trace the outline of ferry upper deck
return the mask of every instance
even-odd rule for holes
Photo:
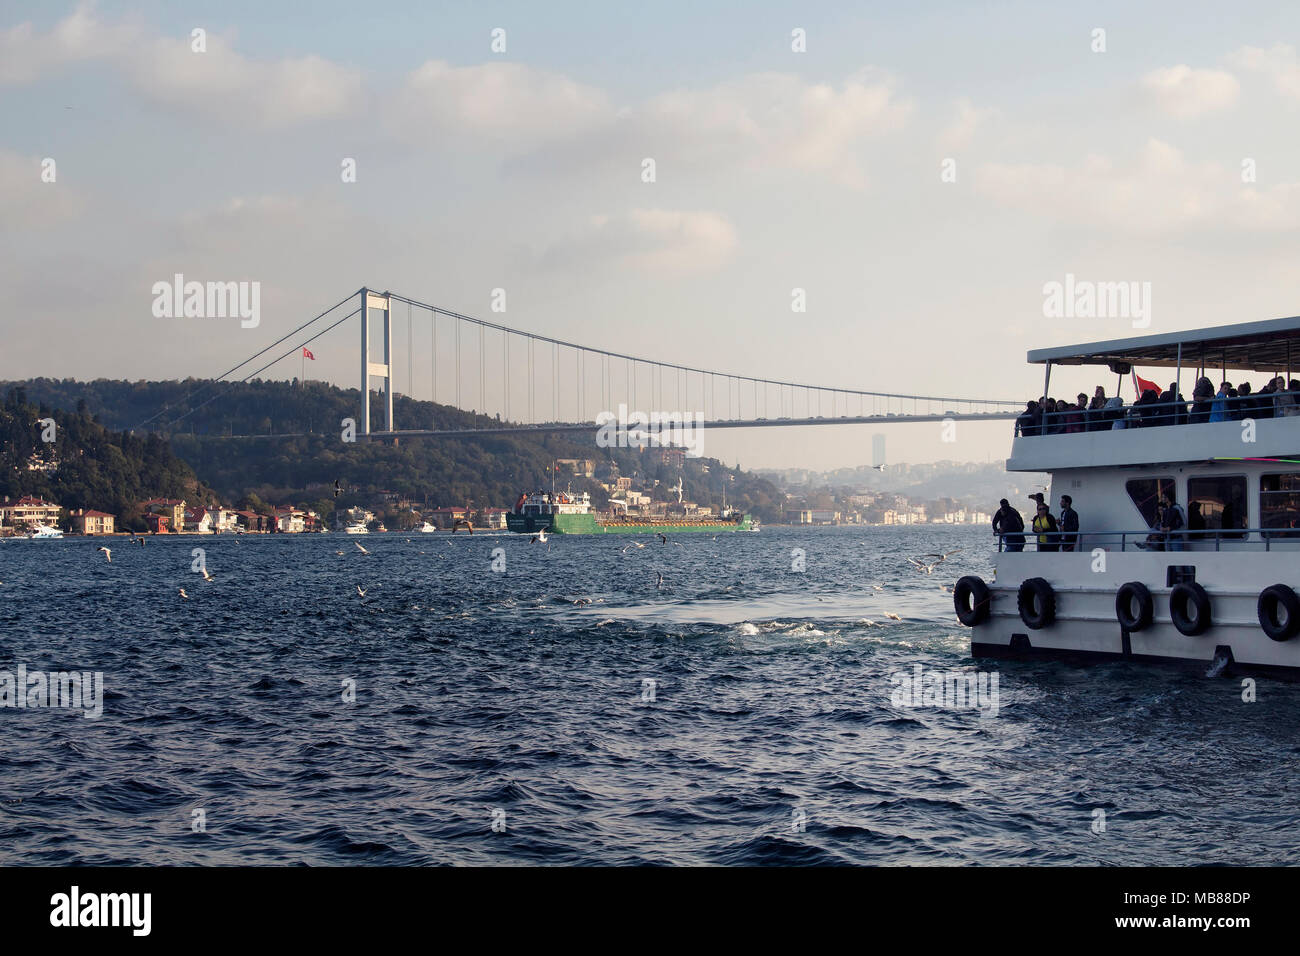
[[[1160,389],[1173,382],[1175,401],[1128,403],[1120,410],[1112,410],[1103,427],[1090,426],[1082,430],[1053,428],[1041,416],[1032,428],[1017,427],[1007,468],[1013,471],[1053,471],[1094,467],[1136,466],[1183,462],[1209,462],[1230,458],[1300,458],[1300,391],[1292,388],[1294,364],[1300,363],[1300,318],[1286,318],[1032,350],[1027,361],[1045,366],[1043,396],[1050,395],[1052,368],[1059,365],[1104,366],[1122,382],[1131,372],[1148,379],[1156,369],[1173,369],[1172,378],[1161,374]],[[1238,401],[1228,400],[1225,416],[1212,413],[1213,402],[1193,397],[1197,381],[1208,377],[1216,389],[1231,373],[1250,373],[1261,386],[1281,376],[1287,389]]]

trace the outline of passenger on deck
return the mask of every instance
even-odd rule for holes
[[[1126,414],[1123,399],[1117,395],[1107,400],[1105,412],[1105,428],[1109,430],[1119,430],[1127,427]]]
[[[1080,394],[1078,404],[1063,403],[1064,409],[1057,408],[1062,414],[1065,433],[1076,434],[1085,431],[1086,397]]]
[[[1187,523],[1184,517],[1181,507],[1177,504],[1172,491],[1166,493],[1162,500],[1161,521],[1161,529],[1165,536],[1166,551],[1185,551],[1184,532]]]
[[[1155,389],[1146,389],[1135,404],[1136,419],[1133,424],[1142,427],[1154,426],[1161,424],[1160,418],[1161,410],[1158,406],[1160,401],[1159,394]]]
[[[1243,382],[1236,388],[1236,398],[1229,402],[1229,420],[1241,420],[1258,418],[1261,403],[1266,402],[1271,406],[1271,399],[1251,395],[1251,383]]]
[[[1015,419],[1014,437],[1028,437],[1040,434],[1039,413],[1039,404],[1033,400],[1026,403],[1026,409]]]
[[[1088,406],[1087,431],[1109,430],[1110,422],[1105,413],[1107,402],[1103,386],[1097,386],[1092,399]]]
[[[1200,501],[1191,501],[1188,506],[1188,514],[1187,523],[1188,533],[1187,537],[1192,540],[1204,537],[1203,533],[1206,527],[1205,519],[1202,513],[1202,506]]]
[[[1231,384],[1224,381],[1220,384],[1218,391],[1212,400],[1211,409],[1207,420],[1212,423],[1221,422],[1228,420],[1228,411],[1229,393],[1231,389]]]
[[[1300,380],[1291,379],[1287,391],[1274,394],[1275,417],[1292,417],[1300,414]]]
[[[1059,550],[1058,527],[1056,520],[1051,514],[1046,504],[1040,502],[1037,507],[1037,513],[1033,520],[1033,530],[1037,537],[1037,550],[1041,552],[1054,552]]]
[[[1178,390],[1177,383],[1170,383],[1169,389],[1160,395],[1160,401],[1163,406],[1161,410],[1161,423],[1177,425],[1187,422],[1187,404]]]
[[[1078,514],[1072,507],[1072,498],[1068,495],[1062,495],[1060,502],[1061,507],[1059,524],[1062,532],[1060,551],[1069,552],[1075,551],[1078,540],[1079,520]]]
[[[1193,401],[1192,410],[1189,419],[1190,423],[1204,423],[1208,421],[1212,408],[1212,401],[1216,392],[1210,378],[1202,376],[1198,381],[1193,392]]]
[[[1023,518],[1018,511],[1010,506],[1006,498],[1000,500],[1000,507],[993,517],[992,526],[995,533],[1002,534],[1006,550],[1012,552],[1021,552],[1024,548],[1025,538],[1023,534],[1024,528]]]

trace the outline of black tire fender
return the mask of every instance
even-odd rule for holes
[[[1021,583],[1017,598],[1018,609],[1022,620],[1028,628],[1036,630],[1051,626],[1055,622],[1056,608],[1056,600],[1054,590],[1048,582],[1041,578],[1030,578]]]
[[[1189,636],[1199,636],[1211,627],[1211,603],[1209,595],[1201,585],[1194,582],[1180,582],[1173,587],[1170,594],[1170,612],[1173,625],[1183,634]]]
[[[1259,596],[1257,604],[1257,612],[1260,625],[1268,637],[1274,641],[1283,642],[1291,639],[1300,633],[1300,598],[1292,588],[1283,584],[1275,584],[1264,589]],[[1278,611],[1286,611],[1284,621]]]
[[[984,622],[989,617],[991,594],[990,589],[980,577],[973,575],[967,575],[959,579],[953,589],[954,604],[957,617],[961,624],[968,627],[973,627]]]
[[[1123,629],[1130,632],[1138,632],[1152,624],[1154,611],[1154,604],[1150,590],[1141,582],[1127,582],[1121,586],[1117,592],[1115,605],[1117,620]],[[1133,614],[1133,607],[1136,602],[1137,614]]]

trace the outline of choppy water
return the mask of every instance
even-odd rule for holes
[[[0,708],[0,862],[10,864],[493,864],[1291,863],[1300,858],[1294,820],[1299,687],[1260,680],[1258,703],[1242,704],[1240,684],[1139,665],[998,664],[999,711],[892,707],[893,673],[970,667],[967,638],[940,586],[967,572],[990,574],[982,529],[764,529],[760,534],[680,535],[666,546],[647,538],[555,538],[548,549],[523,537],[401,534],[150,539],[143,549],[115,540],[111,565],[89,540],[0,542],[0,669],[102,670],[107,690],[102,719],[59,710]],[[903,565],[902,555],[964,547],[930,578]],[[204,547],[212,583],[191,572],[192,548]],[[344,679],[356,680],[356,703],[342,701]],[[493,549],[504,548],[505,572],[492,571]],[[794,548],[805,551],[806,571],[792,571]],[[207,830],[191,829],[201,807]]]

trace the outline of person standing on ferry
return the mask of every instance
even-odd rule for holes
[[[1169,491],[1164,496],[1162,502],[1163,506],[1161,514],[1161,530],[1165,535],[1166,551],[1181,551],[1185,550],[1183,529],[1187,526],[1181,507],[1176,502],[1173,492]]]
[[[1062,533],[1060,550],[1064,552],[1075,552],[1079,536],[1079,517],[1077,513],[1072,507],[1072,498],[1068,495],[1062,495],[1060,502],[1061,509],[1059,523]]]
[[[1220,385],[1218,391],[1213,399],[1208,419],[1210,423],[1222,422],[1228,420],[1229,394],[1232,386],[1224,380]]]
[[[1039,502],[1037,509],[1037,513],[1033,520],[1032,529],[1036,535],[1037,550],[1041,552],[1054,552],[1059,550],[1058,536],[1057,535],[1058,525],[1045,503]]]
[[[1005,549],[1010,552],[1023,552],[1025,541],[1023,519],[1018,511],[1010,506],[1008,499],[1000,499],[1000,507],[993,517],[992,525],[994,532],[1004,536]]]

